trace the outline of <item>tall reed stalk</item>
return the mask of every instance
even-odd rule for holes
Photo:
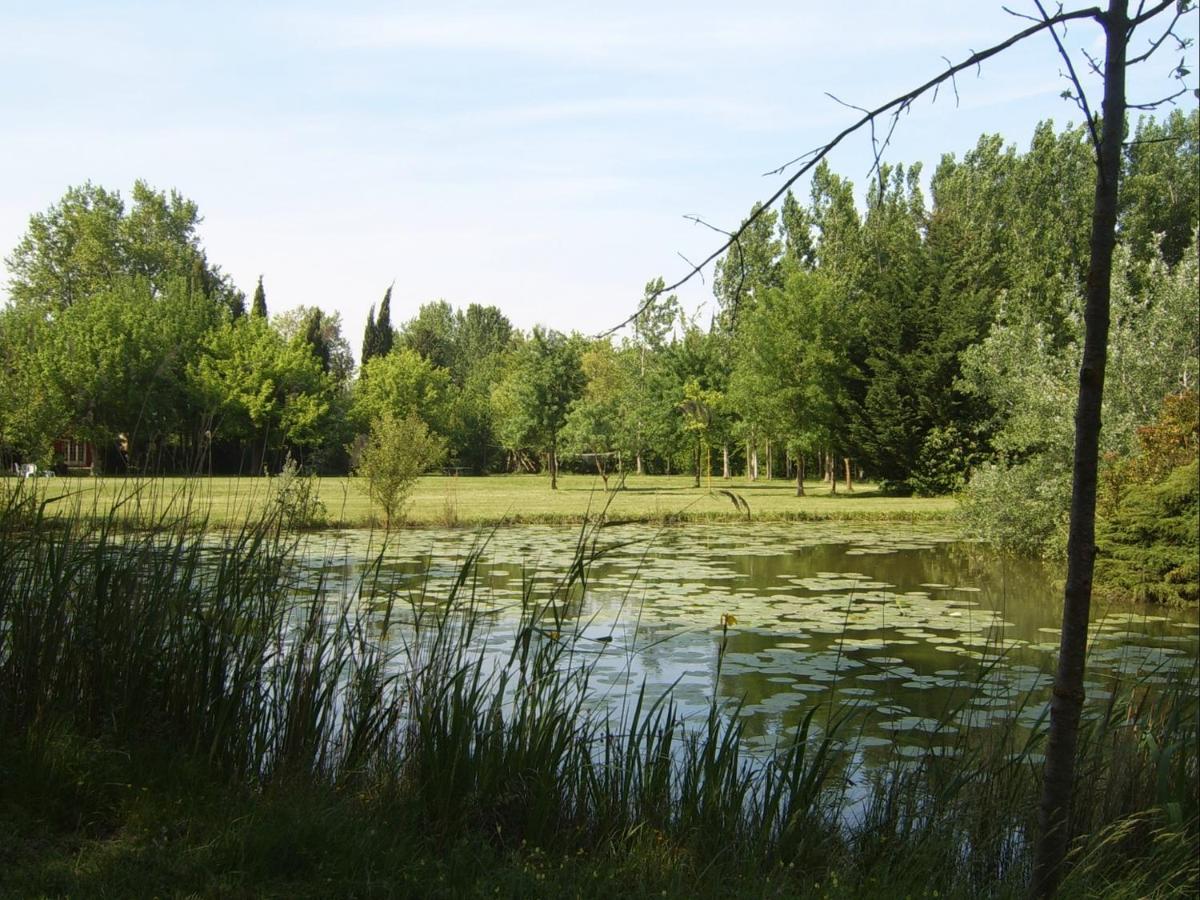
[[[112,517],[45,515],[44,498],[10,486],[0,504],[0,730],[9,752],[32,754],[62,734],[122,749],[149,745],[203,765],[215,781],[261,791],[277,783],[356,792],[409,813],[426,834],[453,841],[469,835],[515,851],[530,844],[564,853],[634,854],[651,845],[667,866],[737,878],[755,872],[784,872],[799,883],[834,877],[852,895],[886,882],[890,890],[964,895],[1017,893],[1028,875],[1042,732],[1023,733],[1013,725],[960,732],[951,752],[901,757],[874,770],[853,803],[847,785],[863,782],[856,746],[864,713],[813,706],[771,755],[751,754],[744,745],[737,707],[714,699],[701,723],[686,720],[669,693],[652,697],[643,683],[617,702],[601,702],[592,681],[598,654],[617,651],[587,636],[577,614],[591,560],[603,552],[602,531],[583,529],[567,574],[553,582],[526,575],[515,640],[502,648],[492,634],[477,570],[487,541],[472,549],[449,588],[396,591],[380,576],[383,553],[367,563],[354,589],[342,595],[301,575],[295,538],[276,511],[233,532],[206,533],[188,516],[161,517],[153,531],[121,531]],[[1065,890],[1139,893],[1195,889],[1200,791],[1195,667],[1164,685],[1127,685],[1091,713],[1080,750],[1081,794],[1072,814],[1077,841]]]

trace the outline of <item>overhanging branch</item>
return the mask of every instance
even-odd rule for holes
[[[954,79],[959,72],[975,67],[1021,42],[1048,29],[1071,21],[1089,19],[1103,23],[1104,13],[1099,7],[1088,7],[1083,9],[1061,12],[1042,20],[996,44],[979,51],[911,90],[871,110],[866,110],[860,118],[833,137],[829,142],[800,158],[806,161],[735,230],[729,233],[728,239],[682,277],[652,294],[628,317],[613,327],[596,335],[598,339],[609,336],[631,323],[662,295],[677,289],[688,282],[735,244],[757,219],[784,196],[788,190],[848,137],[866,126],[873,126],[876,118],[891,113],[895,118],[923,95]],[[1176,0],[1163,0],[1133,22],[1145,21],[1173,4]],[[768,174],[783,173],[790,163]]]

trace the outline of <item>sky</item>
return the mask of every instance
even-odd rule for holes
[[[965,57],[1027,26],[991,0],[706,3],[438,2],[85,3],[0,1],[0,256],[12,252],[32,215],[58,201],[68,186],[90,181],[127,194],[137,178],[195,200],[204,218],[199,234],[209,256],[249,294],[262,274],[272,313],[306,303],[341,313],[346,335],[357,350],[368,310],[394,281],[392,320],[399,325],[428,300],[498,305],[516,325],[597,332],[617,324],[636,308],[646,282],[660,275],[672,282],[721,243],[719,235],[684,218],[693,214],[719,227],[734,228],[755,202],[773,193],[785,176],[763,174],[823,143],[859,115],[826,95],[857,106],[877,106]],[[943,153],[963,154],[986,132],[1024,148],[1038,120],[1081,121],[1079,110],[1059,95],[1068,86],[1050,36],[1042,34],[958,80],[957,89],[920,102],[899,123],[886,159],[924,164],[929,175]],[[1170,50],[1133,72],[1129,99],[1146,102],[1168,92],[1180,53]],[[873,157],[865,133],[831,154],[831,166],[862,189]],[[687,310],[712,312],[711,271],[678,291]],[[1068,28],[1066,46],[1103,54],[1100,29],[1084,22]],[[1010,0],[1014,11],[1037,15],[1033,0]],[[1085,84],[1100,105],[1094,78]],[[1183,28],[1195,35],[1194,13]]]

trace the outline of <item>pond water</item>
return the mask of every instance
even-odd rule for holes
[[[819,703],[830,713],[854,706],[864,711],[856,733],[864,749],[898,744],[916,753],[953,742],[960,732],[1010,720],[1029,727],[1043,714],[1059,636],[1062,595],[1053,573],[1037,563],[1003,558],[948,531],[927,527],[751,523],[680,527],[619,526],[593,534],[601,556],[590,565],[585,594],[570,609],[570,622],[545,637],[571,641],[577,656],[595,665],[592,681],[599,702],[620,703],[645,683],[651,697],[671,688],[681,711],[703,719],[713,698],[744,719],[746,744],[770,748]],[[579,528],[519,525],[482,534],[455,530],[405,530],[388,537],[364,532],[335,532],[306,538],[301,561],[334,595],[355,593],[368,561],[378,559],[378,587],[429,597],[444,596],[470,549],[484,543],[475,592],[488,622],[487,640],[493,652],[502,652],[516,634],[523,586],[532,583],[534,599],[543,600],[569,567],[580,538]],[[1102,606],[1094,610],[1087,691],[1090,701],[1107,698],[1117,677],[1145,684],[1194,675],[1200,640],[1197,611]],[[370,599],[362,600],[361,614],[375,615]]]

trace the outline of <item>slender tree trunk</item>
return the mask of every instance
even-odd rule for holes
[[[796,496],[801,497],[805,495],[804,482],[804,454],[799,454],[796,459]]]
[[[766,460],[766,479],[769,483],[773,478],[772,451],[772,447],[771,443],[768,439],[765,444]]]
[[[751,481],[757,481],[759,476],[759,468],[758,449],[756,444],[752,447],[750,460],[751,476]]]
[[[845,478],[845,486],[848,493],[853,493],[853,483],[852,476],[851,461],[849,457],[844,457],[843,462]]]
[[[1095,549],[1095,518],[1098,450],[1109,323],[1110,287],[1116,224],[1121,151],[1125,116],[1125,71],[1128,34],[1127,0],[1110,0],[1103,22],[1106,39],[1101,137],[1086,286],[1085,334],[1076,413],[1072,493],[1060,651],[1051,702],[1040,810],[1040,827],[1030,893],[1036,897],[1052,897],[1060,883],[1070,839],[1070,806],[1073,792],[1080,717],[1085,697],[1083,684]]]
[[[830,450],[827,456],[827,476],[830,488],[830,492],[831,496],[835,496],[837,492],[837,481],[835,465],[835,457],[834,452]]]
[[[731,476],[730,468],[729,449],[728,441],[723,442],[722,451],[722,476],[723,480],[730,480]]]
[[[551,480],[551,486],[552,490],[557,490],[557,476],[558,470],[556,454],[556,441],[552,438],[550,449],[548,455],[548,466],[550,470]]]
[[[697,437],[694,456],[694,487],[699,488],[701,483],[701,450],[699,437]]]
[[[638,449],[636,456],[636,475],[644,475],[642,450]]]

